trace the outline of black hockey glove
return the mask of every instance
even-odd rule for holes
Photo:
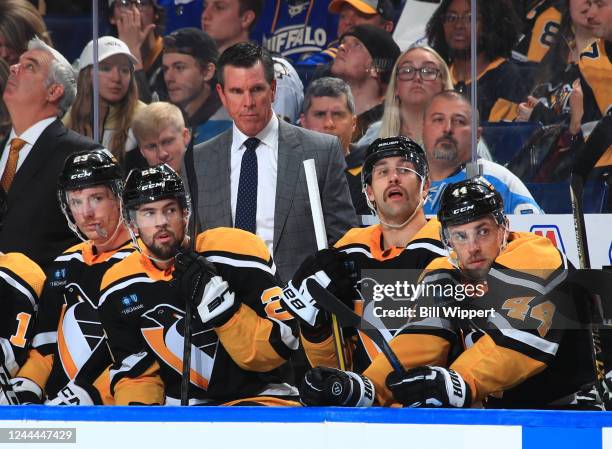
[[[386,384],[393,394],[394,398],[406,407],[447,407],[468,408],[471,404],[471,392],[469,386],[458,373],[453,370],[437,367],[424,366],[408,370],[403,376],[394,371],[387,376]]]
[[[227,322],[239,308],[239,304],[235,299],[234,293],[230,291],[228,285],[217,272],[216,267],[203,256],[195,252],[189,252],[179,253],[176,258],[173,276],[179,283],[180,294],[187,300],[192,301],[196,307],[201,320],[205,324],[217,327],[221,326]]]
[[[334,248],[321,250],[306,259],[300,266],[291,280],[284,289],[282,298],[287,310],[302,322],[312,327],[317,327],[328,323],[328,315],[322,312],[316,301],[308,290],[306,280],[311,278],[338,298],[352,310],[353,306],[353,300],[359,298],[358,293],[355,286],[358,278],[353,262],[349,260],[345,254]]]
[[[307,406],[336,406],[359,407],[368,407],[373,405],[375,391],[372,382],[367,378],[350,371],[343,371],[331,368],[323,367],[317,367],[308,371],[302,381],[299,389],[301,402]]]

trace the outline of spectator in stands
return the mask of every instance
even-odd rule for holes
[[[98,146],[93,141],[65,128],[59,119],[70,106],[76,96],[76,80],[72,67],[62,55],[39,39],[33,38],[28,45],[28,50],[20,56],[19,62],[13,65],[2,96],[11,117],[12,129],[0,156],[0,184],[7,193],[8,207],[0,233],[0,248],[6,252],[22,252],[40,265],[44,269],[63,250],[76,242],[61,212],[56,192],[57,178],[67,156],[78,150],[86,150]]]
[[[579,130],[582,117],[582,94],[579,84],[579,74],[578,63],[580,54],[595,38],[593,25],[588,22],[587,15],[591,2],[587,0],[563,0],[556,5],[562,11],[560,29],[553,39],[549,50],[539,66],[534,90],[527,100],[519,105],[517,121],[528,121],[546,124],[562,122],[570,118],[569,128],[572,134],[576,134]]]
[[[392,71],[385,98],[385,105],[379,137],[391,137],[399,135],[404,135],[418,142],[422,142],[422,119],[424,110],[434,95],[444,90],[448,90],[453,88],[447,65],[437,52],[428,46],[414,46],[405,51],[398,59]]]
[[[193,140],[196,144],[210,139],[231,127],[231,119],[222,104],[218,94],[213,87],[215,80],[215,64],[218,58],[218,52],[215,42],[208,34],[196,28],[182,28],[164,37],[163,69],[170,102],[180,107],[186,118],[187,125],[192,131]]]
[[[352,142],[358,142],[367,131],[370,125],[382,118],[384,106],[384,94],[390,79],[393,66],[400,53],[399,48],[391,36],[385,31],[370,25],[359,25],[346,32],[341,38],[338,54],[331,67],[331,73],[347,82],[351,88],[355,101],[355,111],[357,115],[357,126],[352,138]]]
[[[519,103],[525,100],[531,91],[534,66],[509,59],[518,36],[518,20],[509,0],[490,1],[479,0],[477,4],[478,41],[477,52],[478,108],[484,121],[492,122],[513,120],[517,116]],[[456,90],[469,95],[469,87],[471,82],[470,33],[470,0],[443,0],[430,19],[426,27],[426,33],[429,44],[438,52],[449,65],[451,77]]]
[[[28,0],[2,0],[0,3],[0,57],[6,61],[9,66],[17,63],[21,54],[27,50],[28,43],[33,37],[37,36],[47,44],[51,43],[48,35],[46,26],[41,16],[36,8]]]
[[[350,86],[340,78],[324,77],[312,82],[307,89],[305,95],[304,110],[300,118],[301,125],[307,129],[337,136],[343,148],[347,167],[345,171],[353,204],[358,215],[367,215],[371,213],[366,201],[362,188],[361,175],[361,169],[367,147],[358,147],[350,142],[356,124],[355,105]]]
[[[263,0],[211,0],[206,3],[201,19],[201,28],[215,40],[220,54],[232,45],[242,42],[248,42],[251,30],[260,16],[263,5]],[[290,123],[295,123],[301,113],[304,93],[304,88],[299,76],[289,61],[281,56],[273,55],[276,84],[276,90],[273,109],[279,116]]]
[[[434,96],[424,112],[423,138],[430,171],[430,184],[428,196],[424,207],[426,214],[437,214],[441,194],[447,184],[457,182],[467,178],[465,164],[471,160],[471,126],[472,108],[467,98],[457,91],[444,91]],[[530,193],[520,179],[502,166],[490,161],[478,159],[478,163],[482,166],[483,175],[503,197],[506,214],[524,214],[541,213],[540,209]],[[477,135],[480,137],[480,127]]]
[[[580,83],[583,93],[583,114],[581,128],[582,138],[587,139],[594,127],[603,117],[612,115],[612,0],[599,0],[590,2],[587,20],[593,27],[597,39],[581,53],[579,62],[580,76]],[[608,147],[597,162],[596,167],[605,172],[609,172],[612,165],[612,146],[608,142]]]
[[[155,102],[143,108],[135,115],[132,126],[142,158],[146,161],[144,165],[140,165],[139,168],[158,165],[164,163],[168,164],[171,168],[180,173],[184,154],[191,138],[189,129],[185,127],[184,119],[181,110],[173,104],[165,102]]]
[[[0,141],[4,141],[10,132],[11,130],[11,126],[10,117],[3,100],[2,100],[1,96],[6,86],[6,84],[9,74],[9,67],[7,63],[2,59],[0,59]]]
[[[330,14],[338,14],[338,24],[336,37],[340,37],[355,26],[369,24],[380,28],[391,34],[394,28],[394,21],[395,11],[391,0],[332,0],[329,4],[328,10]],[[338,51],[339,40],[335,39],[322,51],[317,53],[296,64],[300,67],[314,66],[331,63],[336,56]]]
[[[563,12],[561,7],[567,0],[542,0],[526,2],[521,2],[525,8],[517,8],[517,1],[513,0],[513,6],[517,15],[523,23],[521,35],[512,53],[514,58],[523,61],[527,60],[535,62],[540,62],[552,47],[560,35],[559,34],[561,23],[567,11]],[[586,2],[591,0],[583,0]]]
[[[108,0],[109,13],[109,21],[116,30],[116,36],[126,43],[131,53],[137,60],[135,67],[135,74],[138,86],[140,99],[147,103],[154,100],[167,98],[161,67],[162,63],[163,37],[165,14],[165,10],[159,6],[157,0]]]
[[[99,73],[98,77],[99,87],[99,119],[100,141],[115,156],[119,163],[123,163],[126,153],[136,148],[137,144],[130,129],[132,120],[138,109],[145,105],[138,98],[138,90],[134,77],[134,66],[137,61],[125,43],[118,39],[110,36],[102,36],[98,41]],[[79,72],[77,84],[77,95],[73,105],[64,118],[64,125],[82,135],[93,138],[93,91],[92,87],[93,79],[93,41],[90,41],[83,50],[79,59]]]

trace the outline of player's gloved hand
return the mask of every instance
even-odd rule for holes
[[[300,266],[283,291],[282,299],[287,310],[302,322],[312,327],[320,326],[328,322],[327,314],[321,312],[321,308],[316,304],[316,298],[313,298],[307,287],[307,280],[312,279],[338,298],[352,310],[353,306],[353,300],[359,297],[358,293],[355,287],[357,280],[357,274],[353,264],[344,253],[334,248],[320,250],[307,258]]]
[[[345,371],[324,367],[317,367],[308,371],[302,381],[299,389],[301,402],[305,405],[310,406],[336,406],[359,407],[368,407],[373,405],[375,390],[371,381],[365,377],[350,371]]]
[[[38,404],[42,403],[42,389],[34,382],[28,378],[20,377],[16,377],[9,380],[9,382],[19,404],[23,405],[28,404]],[[7,405],[14,404],[14,401],[10,400],[2,388],[0,388],[0,405]]]
[[[221,326],[227,322],[239,308],[239,304],[235,300],[235,294],[229,290],[228,283],[218,274],[214,265],[203,256],[193,251],[178,254],[176,258],[174,276],[180,283],[180,293],[190,301],[192,297],[202,323],[216,327]]]
[[[437,367],[424,366],[408,370],[403,376],[394,371],[387,376],[386,384],[393,394],[394,398],[406,407],[449,407],[466,408],[471,405],[471,392],[469,386],[458,373],[453,370]]]
[[[55,398],[46,400],[44,405],[102,405],[102,400],[99,393],[96,388],[90,385],[85,385],[81,386],[76,384],[74,381],[70,381],[60,390]]]

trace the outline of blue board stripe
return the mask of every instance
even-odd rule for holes
[[[602,445],[602,430],[599,428],[570,428],[548,427],[523,427],[522,432],[522,449],[541,449],[545,448],[566,449],[601,449]]]
[[[593,428],[612,427],[612,414],[607,412],[539,411],[493,410],[409,409],[371,408],[363,409],[329,407],[324,408],[240,407],[102,407],[0,406],[0,420],[34,420],[109,421],[192,422],[320,422],[408,423],[419,424],[495,425],[504,425],[563,428]]]

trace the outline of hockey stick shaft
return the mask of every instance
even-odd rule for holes
[[[314,159],[311,159],[303,161],[311,210],[313,218],[313,222],[318,250],[324,249],[328,247],[327,238],[318,184]],[[332,313],[331,317],[332,321],[332,333],[334,341],[334,346],[338,363],[338,368],[342,370],[346,370],[346,362],[344,354],[344,342],[341,328],[338,323],[337,317]]]
[[[184,298],[185,302],[184,335],[183,360],[181,383],[181,405],[186,406],[189,402],[189,396],[191,361],[192,322],[194,297],[199,286],[201,276],[195,286],[192,298]],[[190,220],[188,224],[189,248],[193,252],[197,235],[197,224],[198,216],[197,212],[198,202],[198,190],[193,151],[193,138],[192,138],[185,153],[184,163],[186,176],[191,200],[191,213]]]
[[[612,117],[609,116],[602,118],[591,134],[589,138],[577,157],[573,167],[570,179],[570,196],[576,237],[579,265],[581,269],[587,269],[591,267],[589,253],[583,206],[583,195],[585,180],[602,154],[606,151],[610,144]],[[605,367],[603,359],[603,350],[601,342],[600,330],[593,324],[590,331],[592,342],[592,353],[595,372],[597,379],[601,381],[605,376]],[[591,295],[593,305],[598,313],[602,310],[601,299],[598,295]]]
[[[326,289],[313,280],[307,280],[307,287],[309,292],[316,298],[316,302],[328,312],[334,314],[342,325],[358,328],[373,341],[377,344],[395,371],[399,374],[405,374],[405,369],[383,335],[376,327],[347,307],[342,302]]]

